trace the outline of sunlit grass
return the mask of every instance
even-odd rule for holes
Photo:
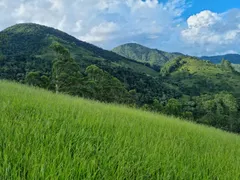
[[[0,81],[0,179],[202,179],[240,179],[240,136],[211,128],[190,123],[172,118],[115,105],[108,105],[63,95],[56,95],[50,92],[4,81]]]

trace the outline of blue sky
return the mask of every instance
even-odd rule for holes
[[[191,1],[192,7],[188,9],[187,9],[185,13],[183,14],[185,18],[187,18],[193,14],[199,13],[200,12],[204,10],[209,10],[217,13],[221,13],[226,11],[230,9],[236,8],[240,8],[240,0],[189,0],[190,3]]]
[[[170,52],[181,52],[185,54],[198,56],[205,55],[216,55],[230,53],[240,53],[240,0],[144,0],[146,1],[138,0],[10,0],[0,0],[0,31],[17,23],[22,23],[31,22],[50,26],[66,32],[81,40],[88,42],[109,50],[119,45],[132,42]]]

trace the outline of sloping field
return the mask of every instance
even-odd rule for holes
[[[200,179],[224,179],[235,180],[240,179],[240,136],[203,126],[190,123],[176,119],[115,105],[108,105],[63,95],[56,95],[50,92],[0,80],[0,179]]]

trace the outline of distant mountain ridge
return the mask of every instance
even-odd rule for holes
[[[228,60],[229,61],[233,64],[240,64],[240,55],[238,54],[226,54],[226,55],[210,56],[204,56],[200,57],[200,59],[207,60],[208,60],[216,64],[217,64],[221,63],[222,59]]]
[[[133,43],[129,43],[127,44],[121,45],[113,49],[112,51],[118,54],[127,58],[133,59],[137,61],[145,63],[149,63],[151,66],[155,65],[159,66],[163,66],[164,64],[170,60],[180,56],[183,56],[183,54],[179,53],[170,53],[163,51],[155,49],[152,49],[139,44]]]
[[[185,55],[184,54],[176,52],[171,53],[156,49],[149,48],[145,46],[135,43],[127,43],[114,48],[112,51],[122,56],[141,62],[153,64],[162,65],[164,64],[171,59],[181,56]],[[217,64],[221,63],[222,59],[228,60],[229,61],[233,64],[240,64],[240,54],[224,54],[226,55],[208,56],[204,56],[198,57],[203,60],[208,60],[212,62],[213,63]]]

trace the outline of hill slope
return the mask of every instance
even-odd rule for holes
[[[229,61],[234,64],[240,64],[240,55],[238,54],[225,54],[227,55],[212,56],[205,56],[201,57],[201,59],[206,60],[208,60],[216,64],[217,64],[221,63],[222,59],[225,59]]]
[[[52,61],[54,58],[54,54],[49,47],[55,42],[60,43],[70,50],[72,55],[81,65],[85,67],[91,64],[102,64],[102,66],[113,66],[111,67],[119,66],[123,67],[130,68],[134,71],[153,75],[157,72],[149,68],[138,62],[125,58],[114,53],[110,51],[104,50],[93,45],[79,40],[61,31],[48,27],[36,24],[27,23],[25,24],[18,24],[8,28],[1,32],[0,33],[0,52],[4,55],[9,57],[14,56],[25,55],[38,57],[45,61]]]
[[[170,61],[165,64],[161,71],[161,74],[168,77],[170,81],[171,81],[176,85],[184,92],[191,95],[201,95],[197,93],[210,93],[222,91],[228,91],[234,93],[239,99],[240,93],[239,95],[240,89],[240,75],[238,72],[234,71],[231,65],[225,67],[211,63],[212,62],[203,61],[193,57],[182,57]]]
[[[155,49],[151,49],[141,45],[133,43],[128,43],[130,44],[125,44],[117,47],[112,50],[116,53],[127,58],[133,59],[139,61],[139,62],[148,63],[151,65],[154,65],[161,66],[171,59],[178,57],[183,55],[184,54],[176,53],[170,53],[162,51]]]
[[[31,179],[39,178],[64,179],[112,179],[186,179],[190,178],[195,179],[240,179],[240,137],[214,129],[189,123],[168,117],[112,105],[107,105],[62,95],[55,95],[49,92],[3,81],[0,81],[0,132],[0,162],[0,179],[16,179],[20,178]]]

